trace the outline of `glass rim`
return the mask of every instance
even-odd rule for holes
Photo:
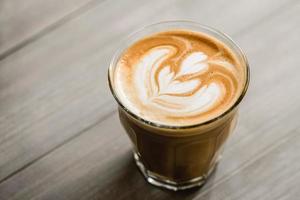
[[[237,107],[240,103],[244,97],[248,89],[249,84],[250,80],[250,69],[248,61],[246,56],[242,49],[232,40],[230,36],[216,29],[206,25],[197,22],[185,20],[173,20],[169,21],[163,21],[146,25],[128,35],[122,39],[117,50],[114,54],[111,60],[110,64],[108,68],[108,82],[110,90],[113,96],[117,102],[120,107],[127,113],[136,120],[137,120],[148,126],[152,127],[177,130],[175,129],[188,129],[195,128],[215,122],[224,117]],[[122,48],[127,41],[137,34],[148,28],[163,24],[167,25],[174,24],[178,24],[182,25],[193,26],[204,29],[208,31],[216,34],[224,38],[228,42],[236,48],[241,57],[242,61],[245,66],[245,80],[243,88],[239,96],[231,106],[223,112],[215,117],[206,121],[189,125],[170,125],[154,122],[146,119],[134,113],[126,107],[118,97],[113,87],[113,78],[111,73],[120,56],[121,56],[123,52],[127,48]],[[155,33],[171,30],[171,28],[166,28],[165,30],[158,31]],[[178,29],[189,29],[187,28],[182,28],[178,27]],[[232,51],[232,47],[227,47],[230,48]],[[196,32],[196,30],[191,30]],[[142,39],[141,37],[137,39]],[[211,37],[215,36],[210,35]]]

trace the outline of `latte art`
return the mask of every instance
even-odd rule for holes
[[[244,74],[234,54],[229,50],[220,42],[204,34],[184,31],[172,31],[155,34],[135,43],[124,52],[118,63],[115,73],[115,87],[118,95],[125,106],[139,116],[153,122],[171,125],[186,125],[203,122],[219,115],[231,106],[237,98],[241,91],[241,86],[244,78]]]
[[[202,52],[195,52],[188,54],[179,66],[176,73],[169,65],[164,66],[160,64],[169,58],[175,50],[171,47],[165,46],[163,47],[157,47],[151,50],[138,62],[135,76],[135,84],[137,87],[138,93],[142,102],[146,104],[152,104],[167,112],[171,112],[174,115],[183,116],[187,115],[187,116],[200,113],[207,110],[219,100],[223,96],[222,91],[222,83],[212,80],[212,83],[203,84],[204,80],[201,79],[201,75],[209,73],[209,64],[207,55]],[[230,63],[226,63],[230,67]]]

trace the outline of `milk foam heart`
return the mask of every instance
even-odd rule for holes
[[[223,43],[205,34],[181,30],[163,32],[149,36],[135,43],[125,51],[119,59],[114,75],[114,88],[118,97],[124,106],[138,116],[152,122],[168,125],[190,125],[200,123],[216,117],[227,110],[237,99],[241,92],[245,76],[244,68],[240,64],[235,54],[228,49]]]

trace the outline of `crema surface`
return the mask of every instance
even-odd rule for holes
[[[113,87],[119,99],[126,108],[138,116],[146,120],[156,123],[174,126],[183,126],[197,124],[207,121],[220,115],[231,107],[235,102],[239,96],[244,86],[245,78],[245,66],[241,65],[236,55],[224,44],[220,41],[203,33],[180,30],[172,30],[174,31],[162,32],[148,36],[136,42],[123,52],[117,63],[113,76]]]

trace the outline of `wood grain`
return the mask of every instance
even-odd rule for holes
[[[143,2],[132,0],[120,2],[117,6],[114,2],[103,2],[77,18],[50,32],[0,61],[0,159],[0,199],[183,199],[280,199],[295,199],[299,194],[295,185],[299,184],[299,166],[295,160],[299,159],[299,125],[300,97],[296,92],[300,87],[299,72],[299,48],[300,20],[298,16],[300,5],[297,1],[233,1],[229,4],[225,0],[211,1],[183,1]],[[230,140],[218,169],[201,190],[174,193],[152,187],[145,182],[132,162],[129,142],[118,121],[114,103],[109,93],[106,82],[106,71],[110,58],[121,36],[144,24],[171,18],[183,18],[201,21],[226,31],[231,34],[246,52],[250,61],[252,76],[249,92],[240,109],[240,122],[235,134]],[[124,12],[135,4],[135,9],[125,15]],[[268,193],[275,187],[276,191]]]
[[[4,0],[0,2],[0,59],[2,59],[21,48],[27,44],[35,40],[48,32],[69,21],[87,10],[101,1],[101,0],[96,1],[72,0],[55,1],[45,0],[47,1],[29,0],[25,1],[19,0]]]
[[[203,194],[194,199],[228,199],[232,200],[239,199],[298,199],[300,192],[298,188],[300,177],[300,163],[296,161],[300,159],[298,151],[300,147],[300,132],[298,128],[287,133],[285,137],[273,144],[271,148],[263,152],[255,158],[251,164],[238,171],[232,176],[229,177],[221,184],[213,188],[213,192],[210,190],[204,191]]]

